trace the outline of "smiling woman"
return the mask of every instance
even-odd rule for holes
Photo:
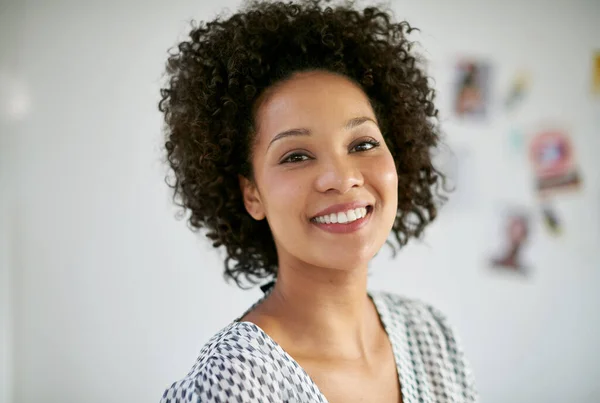
[[[367,291],[367,265],[392,234],[398,246],[417,236],[436,215],[443,178],[432,165],[429,151],[438,144],[433,91],[410,50],[410,26],[405,22],[395,23],[387,12],[371,7],[360,11],[347,4],[322,9],[318,0],[304,3],[251,3],[237,15],[200,24],[167,60],[169,79],[158,108],[165,114],[167,159],[174,174],[171,184],[176,202],[189,211],[191,228],[204,229],[215,247],[226,247],[225,275],[244,287],[270,278],[264,297],[209,341],[189,374],[166,390],[162,401],[222,402],[227,401],[252,402],[376,401],[387,402],[475,402],[472,377],[451,329],[441,313],[428,305],[389,294]]]

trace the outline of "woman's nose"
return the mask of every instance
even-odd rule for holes
[[[354,162],[350,156],[343,156],[330,159],[321,164],[319,173],[316,182],[316,189],[321,192],[335,191],[343,194],[354,187],[359,187],[363,185],[364,179],[361,171],[358,165]]]

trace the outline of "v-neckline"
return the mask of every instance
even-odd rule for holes
[[[376,293],[367,292],[368,296],[374,304],[377,314],[391,345],[395,363],[397,376],[400,387],[400,401],[403,403],[409,403],[406,399],[406,393],[403,374],[405,374],[404,363],[399,352],[408,350],[397,345],[390,333],[393,323],[391,323],[387,306],[383,302],[379,300],[380,296]],[[329,403],[329,401],[312,378],[302,366],[278,343],[272,338],[259,326],[252,322],[239,320],[266,298],[266,294],[250,308],[239,318],[234,321],[234,324],[250,326],[254,330],[259,333],[281,354],[288,360],[301,370],[309,382],[311,387],[315,389],[323,403]],[[399,324],[404,328],[407,324],[403,323]]]

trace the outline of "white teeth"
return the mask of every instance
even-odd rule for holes
[[[367,215],[367,209],[363,207],[360,208],[352,209],[344,212],[334,213],[327,215],[314,218],[316,222],[321,223],[328,223],[326,224],[335,223],[343,223],[341,224],[349,223],[362,218]]]
[[[347,213],[348,221],[353,221],[357,219],[357,214],[356,216],[355,210],[349,210]]]

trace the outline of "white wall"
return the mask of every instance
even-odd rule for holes
[[[17,114],[18,104],[12,95],[15,84],[12,75],[8,72],[16,70],[17,47],[13,45],[11,35],[18,31],[18,26],[22,16],[22,7],[14,3],[6,4],[0,0],[0,403],[11,403],[13,391],[13,335],[12,316],[13,312],[12,263],[13,227],[11,219],[14,215],[16,205],[13,185],[16,178],[14,153],[18,129],[14,118]]]
[[[0,196],[0,403],[9,403],[11,400],[13,379],[12,378],[12,334],[13,332],[11,315],[13,310],[11,280],[12,270],[10,269],[11,261],[11,248],[9,212],[13,207],[10,192],[6,192],[9,187],[9,179],[7,174],[8,160],[2,151],[2,157],[0,160],[0,189],[2,189]],[[8,148],[8,143],[5,138],[0,138],[0,147],[4,150]]]
[[[1,315],[3,333],[12,334],[12,347],[0,347],[13,353],[12,372],[0,372],[0,388],[10,381],[16,402],[156,402],[165,387],[188,371],[203,343],[260,295],[259,291],[243,292],[224,284],[220,275],[222,257],[175,219],[160,160],[161,118],[157,110],[158,91],[167,49],[188,30],[186,20],[209,18],[221,8],[193,1],[167,2],[55,2],[31,1],[3,6],[0,33],[3,53],[17,54],[15,76],[23,80],[31,100],[29,112],[11,121],[11,147],[0,149],[3,161],[10,150],[10,172],[17,211],[10,214],[11,226],[2,220],[3,234],[9,233],[11,261],[0,258],[2,303],[6,302],[5,267],[11,268],[13,330]],[[372,286],[428,300],[444,310],[458,329],[473,366],[484,402],[595,402],[600,400],[600,349],[600,298],[596,288],[600,281],[600,169],[595,153],[600,145],[600,109],[588,96],[592,48],[600,48],[600,3],[588,0],[547,2],[535,1],[441,2],[396,0],[395,11],[423,30],[420,38],[438,83],[444,126],[452,145],[472,148],[476,197],[468,209],[447,210],[431,228],[423,243],[408,246],[394,262],[385,249],[373,262]],[[495,63],[498,91],[505,88],[515,67],[530,67],[535,81],[534,91],[516,119],[525,129],[546,118],[557,118],[569,124],[584,173],[585,187],[579,194],[563,197],[555,203],[565,223],[565,235],[559,239],[543,236],[541,226],[529,252],[535,269],[527,280],[494,273],[485,268],[489,221],[499,200],[534,206],[526,161],[505,154],[507,121],[498,115],[491,125],[462,126],[448,116],[452,57],[458,53],[487,56]],[[14,68],[3,58],[0,70]],[[5,240],[0,245],[2,256],[8,248]]]

